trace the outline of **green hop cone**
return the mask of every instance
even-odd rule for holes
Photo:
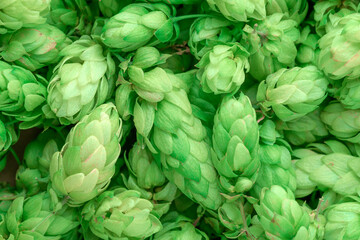
[[[268,16],[273,14],[276,13],[281,13],[285,14],[285,19],[290,19],[295,20],[298,24],[298,25],[302,23],[306,16],[308,11],[308,4],[307,0],[271,0],[273,1],[268,1],[266,5],[266,12]]]
[[[131,0],[99,0],[98,3],[99,9],[103,16],[109,18],[119,13],[119,11],[127,5],[131,3]]]
[[[319,43],[320,50],[318,62],[318,67],[330,78],[334,80],[338,80],[345,77],[354,78],[360,77],[360,64],[358,52],[360,51],[360,47],[358,44],[360,37],[359,38],[360,28],[360,13],[354,13],[341,18],[333,24],[333,28],[328,31],[324,36],[320,38]]]
[[[180,4],[198,4],[202,2],[203,1],[205,0],[149,0],[149,2],[161,2],[169,4],[179,5]]]
[[[7,161],[7,153],[10,147],[18,141],[19,136],[18,127],[16,123],[13,118],[7,117],[4,116],[0,114],[0,172],[5,168]]]
[[[320,115],[321,119],[324,123],[332,135],[341,140],[348,141],[354,143],[360,143],[360,123],[359,119],[360,111],[359,109],[346,109],[345,106],[338,102],[332,102],[324,108]]]
[[[349,239],[347,240],[354,239],[360,239],[360,226],[359,222],[360,216],[360,202],[347,202],[343,203],[332,205],[325,210],[325,215],[327,222],[325,226],[325,232],[324,239],[332,240]]]
[[[287,141],[293,145],[297,146],[318,141],[328,136],[329,133],[325,125],[320,118],[320,112],[322,112],[318,109],[304,116],[294,120],[285,122],[280,120],[276,122],[276,127],[284,136]]]
[[[119,85],[115,92],[115,104],[119,114],[122,119],[126,121],[130,119],[130,118],[134,113],[134,108],[137,97],[138,97],[136,93],[132,88],[131,84],[123,84]]]
[[[359,186],[360,178],[357,173],[359,169],[358,165],[360,158],[358,157],[351,156],[348,148],[340,142],[331,142],[324,144],[313,145],[321,150],[320,152],[312,151],[305,151],[302,149],[295,150],[293,154],[298,160],[294,161],[294,165],[296,169],[297,188],[295,193],[297,197],[303,197],[312,193],[315,189],[326,190],[330,190],[341,195],[348,196],[358,196],[360,190]]]
[[[46,16],[49,11],[50,4],[50,0],[29,0],[25,1],[19,0],[2,0],[0,4],[0,34],[5,34],[9,32],[12,32],[24,27],[32,27],[46,22]]]
[[[298,119],[315,110],[323,101],[327,95],[326,90],[327,92],[328,81],[320,70],[319,70],[314,66],[308,66],[303,68],[297,67],[289,69],[282,69],[273,74],[270,75],[259,85],[257,99],[261,104],[262,108],[266,111],[272,109],[278,118],[283,121],[289,121]]]
[[[296,240],[305,239],[314,239],[316,238],[311,238],[309,226],[310,226],[310,217],[306,210],[297,203],[291,190],[285,189],[279,186],[275,185],[270,188],[271,189],[264,188],[261,194],[259,204],[255,205],[254,206],[259,218],[260,222],[264,229],[268,239],[283,239],[281,240],[290,239]]]
[[[5,216],[6,227],[10,235],[8,236],[5,235],[5,239],[60,239],[62,235],[64,235],[79,226],[77,209],[65,206],[61,208],[57,205],[52,205],[57,196],[53,193],[43,193],[24,199],[24,197],[17,197],[12,203]]]
[[[233,23],[224,18],[216,16],[208,16],[210,17],[197,18],[191,26],[190,31],[190,35],[188,44],[190,48],[191,53],[198,59],[202,57],[215,46],[219,44],[225,44],[238,41],[241,37],[243,24],[241,23]]]
[[[46,102],[46,96],[47,94],[46,89],[47,81],[39,75],[34,76],[31,72],[23,68],[16,66],[12,66],[0,60],[0,72],[1,76],[0,83],[0,111],[5,115],[13,116],[20,121],[29,122],[38,125],[42,122],[41,116],[43,115],[42,108]],[[20,126],[27,123],[22,123]]]
[[[261,164],[258,175],[258,177],[251,191],[252,196],[258,198],[261,194],[262,189],[265,187],[269,188],[273,185],[277,185],[282,187],[286,187],[293,192],[295,191],[296,187],[296,177],[294,168],[293,168],[291,160],[292,160],[290,152],[287,145],[282,143],[283,139],[279,138],[280,134],[276,132],[275,128],[275,124],[270,120],[266,120],[260,127],[260,135],[262,142],[260,145],[259,153],[259,157]],[[274,139],[271,143],[266,141],[266,135],[270,135],[274,136]]]
[[[320,50],[318,44],[319,39],[320,37],[316,34],[311,32],[311,27],[308,25],[302,29],[301,33],[300,38],[298,41],[296,61],[300,66],[315,65],[317,64],[319,54]]]
[[[154,121],[154,125],[150,139],[157,153],[152,150],[155,160],[162,166],[162,170],[169,181],[173,183],[189,198],[199,203],[206,208],[216,210],[220,205],[222,201],[218,186],[217,180],[218,176],[214,168],[210,158],[210,146],[208,142],[207,132],[200,120],[193,115],[190,103],[187,95],[184,89],[174,88],[171,92],[166,94],[163,100],[157,104]]]
[[[166,5],[161,3],[151,4],[140,3],[138,4],[131,4],[123,8],[119,13],[108,20],[103,29],[101,37],[104,44],[109,47],[122,52],[130,52],[146,45],[155,45],[162,42],[168,42],[174,36],[173,29],[174,28],[171,18],[170,20],[172,10]]]
[[[111,191],[106,191],[96,198],[86,204],[83,208],[81,213],[83,217],[82,227],[87,231],[89,230],[97,237],[90,239],[144,239],[161,230],[162,226],[160,220],[152,212],[153,208],[153,204],[148,200],[141,198],[139,192],[132,190],[127,190],[122,188],[118,188]],[[84,232],[85,236],[90,233]]]
[[[359,109],[360,107],[360,97],[359,93],[360,89],[360,78],[350,79],[352,78],[345,78],[342,82],[341,86],[335,91],[335,96],[343,105],[345,107],[348,109]]]
[[[264,0],[240,0],[236,1],[228,0],[206,0],[211,8],[212,9],[224,15],[228,19],[232,21],[246,22],[252,19],[263,20],[266,16],[266,4]]]
[[[297,22],[290,19],[284,21],[284,15],[280,13],[276,13],[270,16],[269,16],[263,21],[259,23],[252,23],[244,27],[244,44],[249,44],[249,49],[250,55],[249,59],[250,67],[250,74],[256,79],[260,81],[264,80],[268,75],[273,73],[282,68],[290,67],[294,66],[297,53],[295,42],[300,38],[300,33],[297,27]]]
[[[232,45],[217,45],[203,56],[198,64],[196,65],[199,69],[197,76],[200,81],[204,91],[208,93],[212,92],[216,94],[235,93],[241,86],[245,79],[245,74],[249,69],[248,57],[249,55],[245,48],[238,44],[234,44]]]
[[[88,36],[84,36],[65,48],[59,54],[64,57],[59,64],[55,67],[54,73],[50,81],[48,88],[49,95],[47,101],[51,109],[59,119],[62,124],[69,124],[78,122],[83,117],[99,105],[103,103],[112,95],[115,78],[115,64],[109,53],[104,55],[102,46],[94,42]]]
[[[260,162],[258,157],[259,143],[259,132],[255,112],[247,96],[241,93],[238,99],[230,97],[224,98],[214,118],[213,137],[212,136],[213,144],[212,159],[215,167],[219,173],[220,177],[220,184],[225,191],[231,193],[241,193],[250,190],[256,180],[258,171],[260,166]]]
[[[119,156],[121,148],[119,144],[122,128],[122,122],[115,107],[111,102],[100,106],[84,117],[71,130],[67,137],[65,144],[60,152],[56,152],[52,157],[50,165],[50,176],[53,188],[59,196],[66,197],[68,204],[72,206],[79,206],[95,197],[105,190],[115,172],[115,164]]]
[[[3,44],[1,55],[4,60],[8,62],[13,62],[18,65],[33,71],[48,65],[56,63],[60,60],[59,52],[66,46],[72,42],[62,31],[55,27],[47,24],[40,25],[30,28],[23,28],[12,34],[5,35],[3,38]]]
[[[203,232],[194,226],[190,219],[180,215],[176,212],[171,212],[162,219],[163,225],[162,230],[155,234],[153,237],[154,240],[172,240],[174,239],[183,240],[187,239],[192,240],[209,240],[208,236]]]

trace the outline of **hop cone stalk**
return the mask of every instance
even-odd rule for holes
[[[214,118],[213,137],[213,144],[212,159],[215,167],[220,175],[220,184],[225,191],[231,193],[240,193],[250,190],[256,179],[260,164],[258,156],[259,144],[259,132],[255,112],[247,96],[241,94],[238,99],[230,97],[224,98]]]
[[[191,53],[198,59],[202,57],[215,46],[219,44],[224,44],[238,41],[241,37],[243,24],[235,24],[221,17],[211,16],[212,17],[197,18],[191,26],[190,31],[190,36],[188,44],[190,48]]]
[[[273,1],[268,1],[266,5],[266,13],[267,15],[271,15],[275,13],[283,13],[285,16],[284,20],[285,19],[290,19],[294,20],[299,24],[301,24],[305,18],[307,14],[308,10],[308,2],[305,0],[275,0]]]
[[[101,239],[144,239],[161,230],[162,226],[160,220],[151,212],[153,208],[153,204],[149,201],[140,197],[140,192],[118,188],[111,191],[107,191],[102,194],[85,205],[82,211],[83,220],[82,225],[86,232],[88,227],[94,235]],[[84,232],[85,236],[90,233]]]
[[[261,20],[265,18],[266,14],[266,5],[264,0],[241,0],[237,1],[227,0],[207,0],[210,7],[214,10],[221,13],[227,18],[232,21],[246,22],[252,19]]]
[[[320,118],[320,112],[321,112],[318,108],[317,110],[297,119],[290,121],[285,122],[281,121],[277,121],[276,125],[278,130],[283,134],[285,139],[290,143],[296,146],[303,145],[303,144],[315,142],[328,136],[329,133],[325,125]]]
[[[151,140],[158,153],[154,155],[157,162],[162,165],[162,169],[166,177],[172,182],[187,196],[191,199],[200,203],[205,207],[214,210],[218,208],[222,201],[217,182],[217,175],[210,158],[210,145],[208,144],[207,133],[200,120],[194,117],[188,97],[185,91],[181,89],[174,88],[171,92],[166,94],[163,100],[157,104],[157,108],[155,113],[154,126],[151,136]]]
[[[79,226],[77,209],[65,206],[59,209],[58,205],[53,205],[54,199],[55,198],[54,193],[43,193],[24,199],[24,197],[17,197],[12,203],[5,216],[6,228],[8,232],[7,234],[2,233],[5,239],[60,239],[62,235],[64,235]]]
[[[16,66],[12,66],[0,60],[0,72],[1,76],[0,83],[0,111],[5,115],[14,116],[18,121],[31,122],[35,125],[39,125],[42,122],[41,117],[43,113],[41,108],[45,105],[47,93],[46,90],[47,81],[38,75],[36,77],[29,71],[23,68]]]
[[[114,82],[115,65],[109,53],[104,55],[102,46],[96,43],[86,36],[64,48],[59,54],[64,57],[56,67],[54,73],[48,87],[49,94],[47,100],[51,109],[60,120],[61,124],[69,124],[78,122],[84,116],[96,107],[104,102],[112,93]]]
[[[249,49],[250,55],[249,59],[250,67],[250,74],[256,79],[260,81],[264,80],[268,75],[273,73],[282,68],[290,67],[294,66],[297,53],[295,42],[300,38],[300,33],[297,27],[297,22],[293,20],[284,20],[284,15],[280,13],[276,13],[270,16],[268,16],[264,21],[244,26],[244,44],[249,45]]]
[[[303,239],[313,239],[310,234],[312,233],[309,228],[310,224],[310,217],[303,207],[302,207],[296,202],[293,194],[290,190],[286,190],[280,186],[274,185],[270,189],[264,188],[261,194],[259,204],[253,205],[259,217],[260,222],[265,231],[266,235],[268,239],[294,239],[298,240]]]
[[[53,188],[59,196],[66,198],[69,205],[74,206],[79,206],[95,197],[105,190],[115,172],[115,165],[120,153],[120,147],[119,143],[121,136],[122,124],[115,107],[111,102],[100,106],[87,115],[78,123],[72,128],[61,151],[54,154],[51,160],[50,167],[50,176]]]
[[[22,28],[14,33],[3,36],[3,44],[1,55],[6,62],[13,62],[18,65],[33,71],[48,65],[53,64],[58,62],[60,58],[59,53],[64,47],[71,43],[71,41],[62,31],[55,27],[47,24],[40,25],[30,28]]]
[[[167,42],[172,38],[173,32],[173,23],[169,19],[171,16],[171,9],[166,5],[159,3],[157,4],[130,4],[125,7],[116,15],[110,18],[103,28],[101,37],[104,44],[109,47],[116,49],[122,52],[130,52],[149,44],[154,45],[161,42]]]
[[[360,230],[359,226],[360,212],[360,202],[348,202],[332,205],[325,210],[325,215],[327,222],[325,226],[325,232],[324,239],[334,240],[341,239],[356,239],[360,238]]]
[[[328,77],[334,80],[338,80],[345,77],[354,78],[360,77],[360,63],[358,53],[360,49],[358,45],[360,28],[360,13],[354,13],[338,19],[333,25],[333,28],[328,31],[319,41],[320,53],[319,52],[318,66]]]
[[[320,116],[322,121],[323,121],[331,134],[341,140],[348,141],[354,143],[360,143],[360,126],[359,117],[360,111],[357,109],[347,109],[340,103],[335,101],[331,103],[323,109]]]
[[[273,185],[277,185],[285,188],[286,187],[293,192],[295,191],[296,187],[296,177],[294,168],[293,168],[291,160],[292,160],[289,148],[285,143],[283,146],[279,133],[276,132],[275,128],[275,124],[270,120],[266,120],[260,128],[260,135],[262,140],[262,144],[260,144],[259,155],[259,159],[261,163],[257,179],[254,186],[251,190],[252,196],[258,198],[261,194],[262,189],[265,187],[269,188]],[[267,141],[267,136],[271,136],[272,141]]]
[[[245,80],[245,74],[249,69],[249,64],[247,58],[249,53],[241,45],[237,44],[231,45],[217,45],[203,56],[200,61],[196,66],[200,68],[197,74],[198,79],[200,79],[203,90],[208,93],[212,92],[216,94],[233,93],[237,91]]]
[[[269,110],[270,106],[277,117],[283,121],[289,121],[297,119],[304,116],[318,108],[318,107],[326,97],[326,93],[328,82],[321,71],[320,71],[314,66],[303,67],[305,68],[296,67],[289,69],[282,69],[271,75],[259,85],[257,99],[261,103],[264,110]]]
[[[0,6],[0,34],[4,34],[15,31],[23,27],[32,27],[36,25],[46,23],[46,15],[49,11],[50,4],[50,0],[29,0],[25,1],[19,0],[2,0]]]

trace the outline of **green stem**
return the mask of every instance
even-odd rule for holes
[[[254,239],[254,238],[250,232],[247,225],[247,221],[245,216],[245,212],[243,202],[243,197],[241,197],[239,207],[240,207],[240,211],[242,216],[243,226],[245,233],[249,238],[250,239]]]
[[[174,22],[176,22],[184,20],[193,18],[206,17],[211,17],[211,15],[207,14],[192,14],[194,15],[189,15],[174,17],[170,19]]]
[[[66,141],[66,137],[63,135],[62,130],[65,128],[59,127],[53,127],[63,140]]]
[[[12,147],[10,147],[9,150],[12,154],[19,166],[21,165],[21,162],[18,156]]]

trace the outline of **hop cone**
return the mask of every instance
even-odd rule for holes
[[[95,197],[105,190],[115,172],[115,164],[120,153],[120,147],[119,143],[121,135],[121,126],[122,122],[113,104],[109,103],[100,106],[87,115],[78,123],[72,128],[61,151],[54,154],[50,164],[50,177],[52,182],[52,186],[59,196],[65,196],[68,200],[68,204],[72,206],[78,206]]]
[[[183,240],[187,239],[192,240],[207,240],[209,239],[207,235],[199,229],[195,228],[190,219],[183,216],[179,215],[175,212],[171,212],[161,220],[164,222],[163,229],[154,235],[153,240],[170,240],[174,239]]]
[[[269,188],[273,185],[277,185],[282,187],[286,187],[293,192],[295,191],[296,187],[296,180],[295,171],[292,165],[291,159],[292,160],[290,152],[288,148],[289,147],[282,143],[282,139],[278,137],[280,136],[275,129],[275,124],[270,120],[266,120],[260,128],[260,134],[262,142],[260,145],[259,153],[259,157],[261,164],[258,175],[258,177],[251,191],[252,195],[258,199],[261,194],[261,190],[265,187]],[[267,137],[271,137],[271,141],[268,141]]]
[[[97,44],[88,37],[85,36],[65,48],[59,54],[64,57],[56,67],[54,73],[48,87],[49,94],[47,100],[51,109],[60,120],[61,124],[69,124],[78,122],[84,116],[96,107],[104,102],[112,93],[114,82],[115,65],[109,53],[104,56],[102,46]]]
[[[210,7],[214,10],[222,14],[228,19],[232,21],[246,22],[252,19],[261,20],[265,18],[266,14],[266,5],[264,0],[240,0],[236,1],[228,0],[207,0]]]
[[[328,77],[334,80],[338,80],[345,77],[354,78],[360,77],[360,65],[358,53],[360,50],[358,43],[360,39],[359,35],[360,29],[360,13],[354,13],[341,18],[333,24],[333,28],[326,33],[319,41],[320,53],[319,52],[318,66]]]
[[[297,63],[301,66],[316,65],[317,63],[320,50],[318,44],[319,38],[320,38],[317,34],[313,33],[311,27],[308,25],[303,28],[301,32],[300,38],[298,41],[298,47],[296,59]]]
[[[13,62],[18,65],[33,71],[48,65],[56,63],[60,60],[59,52],[72,41],[61,31],[56,27],[46,24],[40,25],[30,28],[23,28],[12,34],[5,35],[3,38],[3,50],[0,54],[6,62]]]
[[[29,0],[25,1],[21,0],[2,0],[0,3],[0,34],[4,34],[15,31],[23,27],[32,27],[36,25],[45,23],[46,21],[45,17],[49,10],[50,0]]]
[[[181,4],[197,4],[202,2],[204,0],[148,0],[151,2],[163,2],[168,4],[172,4],[176,5]]]
[[[335,95],[336,97],[343,105],[345,107],[348,109],[360,109],[360,93],[359,95],[360,87],[360,78],[353,79],[349,78],[345,78],[342,82],[342,86],[337,89],[336,90]]]
[[[45,105],[47,92],[46,91],[46,80],[37,75],[36,77],[29,71],[23,68],[16,66],[12,66],[0,60],[0,72],[1,76],[0,81],[0,111],[6,115],[13,116],[20,121],[31,122],[38,126],[41,122],[42,108]]]
[[[77,209],[65,206],[59,209],[58,205],[52,205],[53,199],[57,197],[50,193],[43,193],[24,199],[24,197],[17,197],[12,203],[5,216],[5,221],[8,234],[2,235],[7,239],[59,239],[65,234],[76,228],[79,224],[78,219]]]
[[[348,149],[342,143],[331,143],[330,147],[332,152],[319,153],[312,151],[304,152],[301,150],[296,150],[293,155],[299,158],[299,159],[295,161],[297,184],[296,195],[298,197],[303,197],[308,195],[313,192],[317,188],[324,190],[329,189],[336,193],[347,196],[348,195],[357,196],[360,190],[359,186],[360,178],[357,174],[359,170],[358,164],[360,160],[358,157],[351,156]],[[320,150],[325,147],[320,145]]]
[[[131,0],[99,0],[98,2],[99,10],[101,11],[102,15],[108,18],[109,18],[119,13],[122,8],[131,3]]]
[[[268,1],[266,5],[266,11],[267,15],[271,15],[275,13],[282,13],[285,15],[285,19],[290,19],[294,20],[299,24],[301,24],[305,18],[307,14],[308,8],[308,4],[307,0],[274,0],[272,1]]]
[[[7,152],[11,146],[12,145],[17,142],[19,135],[18,131],[17,130],[17,125],[12,122],[14,120],[11,118],[5,117],[0,114],[0,172],[5,168],[7,160],[6,156]]]
[[[118,14],[110,18],[108,22],[104,26],[101,37],[104,44],[109,47],[117,49],[123,52],[131,52],[143,46],[150,44],[154,45],[158,42],[167,42],[172,38],[173,32],[173,25],[170,19],[171,15],[171,10],[167,5],[159,4],[130,4],[122,9]]]
[[[221,17],[211,16],[212,17],[197,18],[191,26],[190,31],[190,36],[188,44],[190,48],[191,53],[198,59],[202,57],[215,46],[219,44],[224,44],[238,41],[241,36],[241,30],[244,24],[235,24]]]
[[[249,69],[249,64],[247,59],[248,53],[241,45],[237,44],[231,45],[217,45],[203,56],[198,64],[196,65],[199,69],[197,76],[200,80],[204,91],[208,93],[212,92],[216,94],[233,93],[237,91],[245,80],[245,74]]]
[[[360,143],[360,126],[359,117],[360,111],[357,109],[346,109],[341,103],[337,102],[333,102],[326,106],[321,113],[320,117],[327,127],[330,133],[338,139],[348,141],[354,143]]]
[[[257,100],[262,103],[262,107],[267,111],[271,107],[277,117],[283,121],[289,121],[297,119],[304,116],[318,108],[318,107],[326,97],[326,93],[328,82],[321,71],[320,71],[314,66],[303,67],[305,68],[296,67],[289,69],[282,69],[271,75],[259,85]]]
[[[293,20],[284,20],[284,15],[280,13],[277,13],[267,17],[264,21],[250,25],[246,25],[244,29],[245,32],[244,39],[247,45],[249,43],[250,55],[249,61],[250,65],[250,74],[256,79],[260,81],[265,79],[268,75],[273,73],[282,68],[290,67],[294,66],[297,53],[295,42],[300,38],[300,33],[297,27],[297,22]]]
[[[325,226],[325,232],[324,239],[332,240],[347,239],[360,239],[360,227],[359,223],[360,217],[360,202],[347,202],[343,203],[332,205],[326,209],[325,214],[327,222]]]
[[[297,146],[309,143],[315,142],[329,135],[329,133],[325,125],[320,118],[320,110],[317,110],[297,119],[290,121],[286,122],[282,121],[277,121],[276,125],[278,130],[282,133],[287,141],[293,145]]]
[[[157,217],[151,212],[153,208],[153,204],[149,201],[140,197],[140,192],[118,188],[111,191],[106,191],[96,198],[86,204],[82,210],[83,221],[82,226],[86,231],[88,227],[94,235],[101,239],[144,239],[159,231],[162,227],[161,223]],[[84,232],[85,236],[90,233]]]
[[[296,202],[293,194],[290,190],[286,190],[280,186],[274,185],[270,189],[264,188],[261,194],[259,204],[253,205],[259,217],[260,222],[266,233],[267,239],[291,239],[295,240],[306,239],[316,239],[311,236],[312,232],[309,228],[310,224],[310,215]]]
[[[217,175],[210,158],[210,145],[208,144],[207,133],[200,120],[194,117],[188,97],[185,91],[174,87],[171,92],[165,95],[164,99],[158,103],[155,115],[153,131],[152,130],[151,139],[158,153],[154,155],[157,162],[162,165],[162,169],[166,177],[172,182],[187,196],[191,199],[200,203],[205,207],[211,209],[217,209],[222,201],[217,183]]]
[[[260,164],[258,156],[259,144],[259,132],[255,112],[247,96],[241,94],[238,99],[230,97],[224,98],[214,118],[213,137],[213,150],[212,154],[214,165],[220,175],[220,184],[228,193],[239,193],[247,191],[252,187],[256,179]]]

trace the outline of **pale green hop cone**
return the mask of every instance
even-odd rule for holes
[[[51,109],[59,119],[61,123],[66,125],[77,122],[84,116],[89,113],[95,108],[106,101],[111,95],[114,87],[115,77],[115,64],[109,53],[105,53],[101,45],[96,43],[89,36],[85,36],[63,49],[60,54],[63,58],[55,68],[54,73],[50,81],[48,88],[48,96],[47,101]]]
[[[108,18],[109,18],[119,13],[121,9],[131,3],[131,0],[99,0],[98,3],[99,9],[103,15],[104,16]]]
[[[229,96],[224,98],[214,118],[213,136],[212,138],[213,142],[212,161],[220,176],[220,185],[226,192],[235,194],[244,192],[250,190],[256,180],[258,171],[260,166],[260,162],[258,157],[259,143],[259,132],[255,112],[247,96],[241,93],[238,99]]]
[[[119,143],[121,138],[122,128],[122,122],[115,107],[111,102],[100,106],[84,117],[71,130],[67,137],[65,144],[60,152],[55,153],[52,157],[50,165],[50,176],[53,188],[60,197],[65,197],[68,204],[72,206],[79,206],[95,197],[105,190],[115,172],[115,164],[119,156],[121,148]]]
[[[320,50],[319,47],[318,42],[320,38],[318,35],[312,32],[312,28],[308,25],[303,28],[301,32],[300,39],[298,40],[297,51],[296,62],[301,66],[316,65],[317,63]]]
[[[199,69],[197,76],[200,81],[204,91],[208,93],[212,92],[216,94],[235,93],[241,86],[245,79],[245,73],[249,71],[248,52],[240,44],[234,43],[236,44],[224,45],[217,45],[203,56],[198,64],[196,65]]]
[[[259,85],[257,99],[261,104],[262,108],[266,111],[272,109],[278,118],[283,121],[289,121],[297,119],[317,109],[327,96],[327,92],[328,81],[321,71],[314,66],[308,66],[303,68],[297,67],[289,69],[282,69],[273,74],[270,75]]]
[[[350,79],[352,78],[345,78],[342,82],[341,87],[335,90],[335,96],[344,106],[345,107],[349,109],[360,109],[360,93],[359,95],[360,87],[360,78]]]
[[[113,190],[105,192],[85,205],[81,212],[83,220],[82,222],[82,226],[85,231],[89,231],[97,237],[89,238],[90,239],[107,239],[111,240],[124,239],[144,239],[161,230],[162,225],[157,216],[152,213],[153,208],[153,204],[148,200],[141,198],[139,192],[132,190],[128,190],[121,188],[117,188]],[[84,232],[84,236],[91,234],[87,232]]]
[[[281,13],[285,14],[285,19],[290,19],[294,20],[299,24],[301,24],[304,20],[307,14],[308,10],[308,1],[306,0],[273,0],[271,1],[267,1],[266,6],[266,13],[268,16],[271,15],[275,13]]]

